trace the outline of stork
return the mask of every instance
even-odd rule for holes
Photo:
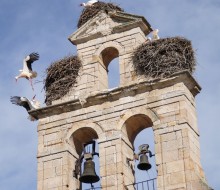
[[[29,80],[33,90],[34,90],[32,82],[32,79],[37,77],[37,72],[33,71],[32,68],[32,63],[37,60],[39,59],[39,54],[34,52],[30,54],[24,58],[23,63],[23,69],[18,71],[20,71],[20,74],[19,75],[15,77],[16,81],[16,83],[19,78],[27,78],[25,79]]]
[[[158,34],[159,32],[158,28],[157,30],[156,28],[154,31],[153,29],[152,36],[153,40],[155,40],[160,39]]]
[[[90,0],[86,3],[81,3],[80,6],[84,6],[85,8],[90,7],[95,3],[99,1],[97,0]]]
[[[10,101],[13,102],[11,103],[19,106],[23,106],[27,111],[28,113],[28,111],[40,108],[40,102],[36,100],[35,101],[35,97],[36,95],[31,99],[33,100],[29,100],[29,99],[25,97],[15,96],[11,96]],[[32,121],[34,121],[37,119],[32,116],[30,114],[28,118],[29,119]]]

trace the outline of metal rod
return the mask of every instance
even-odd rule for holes
[[[154,179],[153,182],[153,190],[155,189],[154,183]]]
[[[149,190],[149,184],[147,180],[147,186],[148,190]]]
[[[127,187],[131,186],[136,187],[136,190],[140,189],[141,190],[145,190],[143,189],[150,190],[155,190],[155,182],[156,178],[153,178],[153,179],[142,181],[140,182],[127,185]]]

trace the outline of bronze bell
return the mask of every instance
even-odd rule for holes
[[[84,171],[82,175],[80,176],[79,180],[84,183],[94,183],[98,182],[100,178],[97,175],[95,171],[95,164],[90,158],[88,161],[87,159],[84,163]]]
[[[137,164],[138,169],[142,170],[146,170],[146,171],[150,169],[151,167],[151,165],[148,160],[148,156],[146,154],[142,154],[140,157],[140,161],[138,165]]]

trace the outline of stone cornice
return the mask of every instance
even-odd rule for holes
[[[115,27],[114,30],[115,34],[117,32],[121,32],[121,30],[125,31],[126,30],[138,27],[139,26],[141,28],[145,35],[148,35],[152,30],[151,26],[147,20],[146,21],[145,17],[136,15],[130,14],[123,12],[118,11],[114,12],[110,12],[108,13],[112,18],[117,17],[115,18],[128,19],[134,19],[134,22],[131,22],[121,26]]]
[[[145,81],[121,87],[115,88],[111,90],[108,90],[97,92],[92,93],[91,95],[87,97],[86,102],[83,106],[85,108],[91,106],[98,105],[110,100],[111,101],[115,101],[125,96],[135,96],[136,94],[140,94],[145,92],[150,91],[157,89],[161,89],[167,87],[172,86],[178,83],[184,83],[191,93],[195,96],[200,92],[201,88],[200,86],[193,77],[188,71],[184,71],[177,73],[173,74],[170,78],[164,79],[157,79],[149,81]],[[29,114],[37,119],[39,119],[54,115],[72,111],[77,110],[82,108],[82,106],[79,99],[75,99],[68,101],[64,102],[34,110],[29,111]]]
[[[95,17],[91,19],[87,22],[85,24],[72,34],[68,38],[71,43],[75,45],[87,42],[87,41],[106,36],[107,35],[118,33],[119,33],[130,30],[134,28],[140,27],[144,34],[147,35],[152,31],[151,25],[148,22],[143,16],[134,15],[118,11],[111,11],[107,13],[104,11],[100,11]],[[92,26],[92,23],[99,18],[101,14],[105,14],[111,16],[109,17],[114,18],[123,21],[119,26],[116,26],[112,28],[110,33],[100,32],[95,33],[83,36],[82,33]]]

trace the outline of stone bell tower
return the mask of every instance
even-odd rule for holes
[[[81,156],[83,144],[95,139],[98,144],[101,189],[106,190],[135,190],[134,186],[128,186],[136,182],[133,163],[126,160],[133,159],[134,149],[133,144],[135,138],[139,132],[146,128],[152,128],[154,133],[156,165],[158,173],[156,190],[177,190],[196,190],[209,189],[200,162],[199,133],[197,125],[195,102],[195,96],[199,93],[201,88],[189,72],[185,71],[174,74],[165,79],[148,80],[144,77],[138,76],[132,62],[132,55],[135,48],[147,41],[146,37],[152,30],[150,25],[144,17],[133,15],[118,11],[100,11],[97,15],[83,25],[68,38],[77,47],[78,55],[82,62],[82,66],[75,86],[71,88],[67,94],[58,100],[53,101],[52,105],[30,112],[31,115],[39,119],[38,132],[38,190],[50,190],[54,189],[71,190],[81,189],[79,179],[72,176],[76,161]],[[119,57],[120,79],[120,85],[113,89],[108,89],[108,65],[115,57]]]

